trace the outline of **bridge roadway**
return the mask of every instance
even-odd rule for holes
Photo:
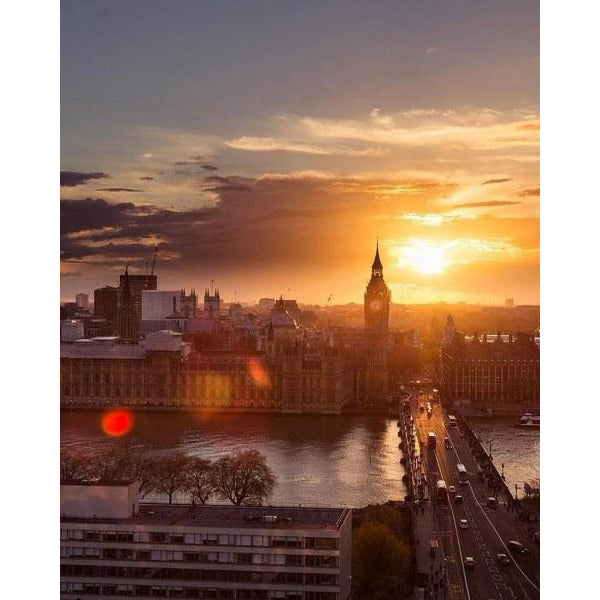
[[[504,508],[492,509],[486,507],[487,485],[477,478],[477,465],[467,442],[461,435],[458,428],[449,428],[439,405],[433,406],[433,416],[428,418],[426,412],[420,412],[418,406],[432,399],[428,393],[414,399],[412,408],[415,425],[424,447],[428,480],[431,492],[435,526],[445,555],[449,598],[473,600],[533,600],[539,598],[539,551],[527,536],[525,528],[515,517],[515,513],[509,512]],[[463,498],[462,504],[455,503],[454,494],[449,494],[448,505],[435,503],[435,487],[437,479],[444,479],[449,487],[453,485]],[[508,552],[505,543],[512,539],[520,541],[529,549],[527,554],[516,556]],[[469,474],[469,483],[461,485],[458,480],[457,463],[464,464]],[[427,436],[430,431],[435,432],[437,440],[435,452],[427,448]],[[499,564],[496,557],[497,553],[505,553],[511,558],[511,564],[506,566]],[[463,569],[464,559],[468,556],[474,558],[475,566],[471,569]],[[453,449],[445,449],[444,437],[451,438]],[[459,528],[459,519],[467,519],[468,529]]]

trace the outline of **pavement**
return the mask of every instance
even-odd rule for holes
[[[491,495],[486,482],[479,480],[477,464],[470,447],[458,428],[450,428],[440,406],[434,404],[431,419],[417,407],[431,400],[430,394],[426,393],[420,397],[413,397],[412,410],[415,428],[421,443],[421,462],[429,483],[428,495],[432,499],[414,510],[414,524],[417,543],[417,563],[420,574],[429,571],[430,575],[424,598],[436,599],[499,600],[533,600],[539,597],[539,549],[530,537],[529,524],[519,521],[515,512],[506,509],[503,505],[512,499],[504,488],[498,494],[500,507],[496,509],[486,508],[486,498]],[[436,483],[438,479],[445,479],[447,486],[455,486],[456,494],[450,493],[448,503],[436,502]],[[527,547],[528,553],[516,556],[510,553],[505,545],[508,540],[517,540]],[[460,485],[456,466],[459,462],[464,464],[469,474],[468,482]],[[429,555],[429,539],[439,539],[439,548],[435,559]],[[430,431],[435,432],[437,441],[435,450],[427,448],[427,436]],[[505,553],[510,557],[511,565],[500,565],[497,560],[497,553]],[[472,557],[476,563],[472,569],[464,569],[465,557]],[[444,437],[450,438],[453,448],[447,449],[444,444]],[[467,519],[467,529],[458,527],[460,519]],[[456,503],[454,498],[459,493],[463,498],[462,504]]]

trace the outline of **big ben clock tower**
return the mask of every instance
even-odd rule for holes
[[[387,400],[388,390],[388,327],[391,293],[383,278],[383,269],[377,245],[376,254],[372,266],[372,274],[364,295],[366,364],[365,377],[365,401],[367,405],[381,405]]]

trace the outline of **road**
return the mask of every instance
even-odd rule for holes
[[[433,415],[428,419],[427,412],[419,412],[419,404],[424,404],[432,398],[429,393],[414,397],[412,411],[419,437],[426,448],[428,432],[433,431],[437,439],[435,450],[424,449],[431,495],[434,499],[436,480],[444,479],[448,487],[453,486],[463,499],[462,503],[456,503],[455,494],[449,493],[449,503],[432,503],[439,534],[446,558],[449,598],[466,598],[470,600],[531,600],[539,598],[539,552],[536,546],[529,540],[525,526],[515,518],[515,514],[505,508],[491,509],[486,507],[486,500],[489,495],[486,484],[477,478],[477,466],[469,446],[457,428],[450,428],[440,406],[433,404]],[[509,553],[506,547],[507,540],[516,540],[524,544],[529,551],[525,554],[516,556]],[[469,482],[460,485],[456,466],[459,462],[464,464],[469,474]],[[500,565],[496,557],[499,552],[510,556],[511,565]],[[476,563],[473,569],[463,569],[465,557],[472,557]],[[444,440],[447,436],[451,440],[452,449],[445,448]],[[463,529],[458,526],[461,519],[467,519],[467,528]]]

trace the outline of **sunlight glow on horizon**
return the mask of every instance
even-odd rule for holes
[[[448,263],[446,256],[446,248],[442,245],[415,240],[411,245],[403,248],[399,248],[399,255],[397,259],[398,266],[402,266],[406,264],[413,270],[426,275],[439,275],[443,273]]]

